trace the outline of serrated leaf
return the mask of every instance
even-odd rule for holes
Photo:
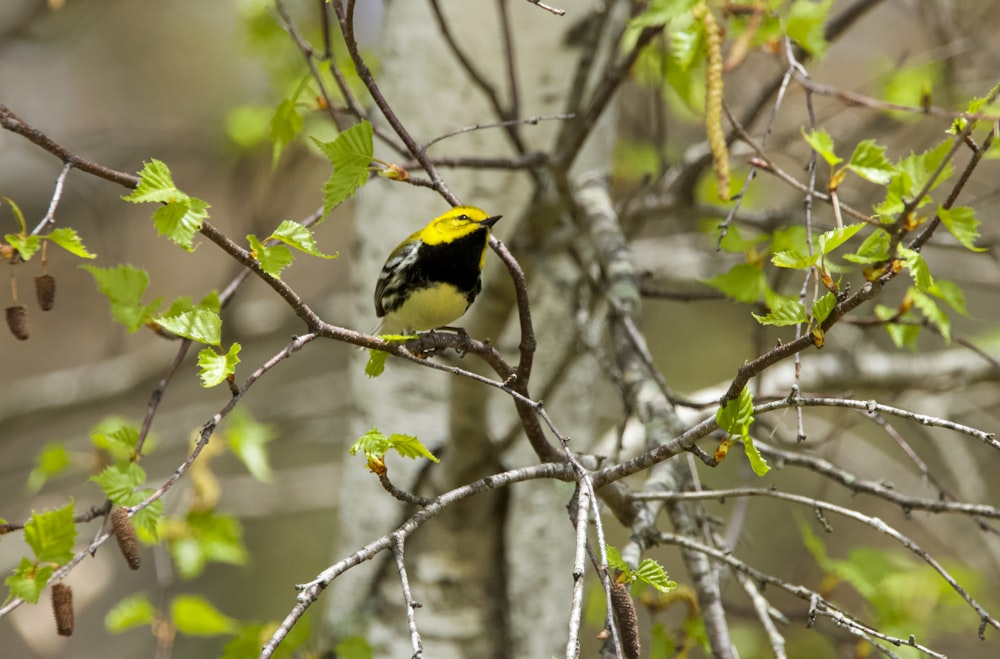
[[[817,324],[822,324],[826,319],[835,307],[837,302],[835,297],[832,293],[828,292],[813,303],[811,310],[812,317]]]
[[[272,237],[286,244],[310,255],[326,259],[332,259],[337,257],[337,254],[329,255],[321,252],[316,244],[314,235],[308,228],[297,222],[289,220],[284,220],[272,234]]]
[[[77,535],[76,527],[73,521],[74,509],[74,503],[71,499],[68,504],[61,508],[41,513],[33,513],[24,528],[24,540],[33,551],[37,562],[61,565],[73,559],[73,546]]]
[[[888,184],[895,172],[895,168],[885,155],[886,147],[879,145],[873,140],[864,140],[857,145],[848,163],[848,168],[859,176],[873,183],[884,185]]]
[[[825,35],[825,23],[834,0],[824,0],[818,3],[811,0],[795,0],[790,9],[785,24],[785,29],[789,38],[797,42],[800,46],[818,60],[824,56],[828,45]]]
[[[606,545],[606,551],[608,566],[610,567],[627,573],[630,569],[622,557],[618,549],[612,545]]]
[[[131,506],[138,502],[135,489],[146,482],[146,474],[143,468],[133,461],[119,465],[111,465],[103,469],[99,474],[93,476],[89,479],[98,484],[107,497],[118,505]]]
[[[745,438],[749,436],[748,431],[754,420],[753,411],[753,397],[748,387],[744,387],[737,399],[727,401],[725,405],[720,407],[716,415],[716,420],[719,427],[730,435],[738,435]]]
[[[154,319],[162,328],[179,336],[210,345],[219,345],[221,340],[221,318],[218,313],[198,308],[172,316],[166,317],[159,317]]]
[[[380,376],[384,372],[386,360],[390,354],[386,352],[373,349],[369,351],[369,358],[365,368],[365,374],[372,378]]]
[[[388,439],[390,447],[402,456],[412,459],[420,457],[426,458],[438,464],[439,459],[434,456],[416,437],[402,434],[393,434]]]
[[[763,316],[752,312],[753,317],[762,325],[781,326],[785,326],[794,325],[805,322],[807,318],[804,307],[799,301],[784,301],[772,307],[770,312]]]
[[[134,514],[132,520],[136,530],[141,532],[148,536],[150,544],[155,544],[158,540],[158,534],[160,523],[163,517],[163,499],[161,498],[152,502]],[[136,492],[133,497],[133,502],[129,505],[135,505],[147,499],[153,494],[153,490],[148,488]]]
[[[956,311],[962,315],[967,316],[964,291],[957,285],[949,280],[935,279],[933,285],[928,288],[928,292],[933,295],[944,301]]]
[[[107,419],[92,430],[90,434],[91,442],[95,448],[108,452],[117,461],[127,461],[131,459],[138,444],[139,430],[137,426],[130,424],[123,420],[113,419]]]
[[[183,520],[169,519],[164,521],[164,536],[169,538],[169,547],[179,573],[182,578],[188,580],[199,576],[209,562],[217,562],[243,566],[249,559],[248,553],[243,541],[243,528],[239,521],[233,517],[216,513],[212,511],[191,511]]]
[[[280,278],[280,274],[282,270],[293,262],[293,256],[290,250],[286,246],[282,244],[271,246],[267,246],[260,241],[255,235],[251,234],[247,236],[252,254],[260,264],[262,269],[268,274],[276,278]]]
[[[766,278],[761,268],[748,264],[737,264],[727,272],[702,281],[704,283],[718,290],[727,296],[739,302],[750,303],[756,302],[762,298],[767,287]]]
[[[193,243],[194,237],[208,217],[208,204],[202,200],[191,197],[175,201],[159,208],[154,213],[153,218],[158,234],[166,237],[189,252],[194,250]]]
[[[934,281],[926,261],[919,252],[901,247],[898,250],[900,256],[907,267],[913,280],[916,290],[921,291],[925,291],[934,285]]]
[[[910,294],[913,300],[914,305],[934,327],[936,327],[944,339],[946,343],[950,343],[951,338],[950,329],[950,320],[946,314],[941,310],[931,297],[918,290],[911,289]]]
[[[5,585],[9,588],[9,597],[18,597],[31,604],[37,603],[41,594],[50,578],[56,569],[54,565],[38,565],[23,556],[20,562],[11,575],[5,579]]]
[[[956,207],[948,209],[939,205],[937,216],[955,238],[966,248],[975,252],[984,252],[987,248],[975,246],[975,241],[980,237],[979,228],[979,222],[976,218],[974,209],[970,207]]]
[[[804,254],[796,250],[783,250],[775,253],[772,257],[772,262],[775,266],[779,267],[795,269],[806,269],[816,264],[818,257],[816,254],[812,255]]]
[[[890,238],[888,233],[881,229],[877,229],[873,233],[866,237],[855,253],[843,255],[843,258],[848,261],[860,264],[867,264],[885,261],[889,258],[889,254]]]
[[[129,332],[134,332],[151,319],[153,313],[160,305],[162,300],[158,299],[146,307],[141,304],[141,299],[149,283],[148,274],[143,270],[125,264],[110,268],[103,268],[87,265],[80,266],[94,277],[98,289],[109,301],[114,319],[126,326]]]
[[[258,422],[240,408],[231,416],[226,433],[226,438],[235,455],[242,461],[251,475],[260,482],[270,482],[273,473],[269,461],[269,456],[266,445],[278,437],[274,426]]]
[[[650,558],[646,558],[641,561],[637,568],[633,573],[637,580],[652,586],[657,590],[664,593],[669,592],[677,587],[676,582],[670,580],[664,568],[656,561]]]
[[[71,228],[64,227],[55,229],[44,238],[64,249],[74,255],[83,258],[91,259],[96,258],[96,254],[91,253],[87,250],[77,232]]]
[[[234,634],[238,629],[238,621],[222,613],[205,598],[195,595],[179,595],[170,602],[171,619],[178,632],[191,636],[213,636],[227,634]]]
[[[36,458],[35,465],[28,476],[27,485],[30,492],[37,493],[48,480],[61,474],[70,466],[70,458],[65,446],[60,443],[49,443],[44,446]]]
[[[240,343],[234,342],[227,353],[221,354],[210,348],[203,348],[198,354],[199,376],[203,387],[210,388],[221,383],[234,374],[236,365],[240,362],[239,355],[241,348]]]
[[[140,179],[139,183],[131,193],[122,197],[123,200],[135,203],[169,203],[173,201],[186,199],[189,197],[175,186],[168,166],[160,160],[154,158],[144,164],[143,168],[138,174]]]
[[[357,440],[350,448],[350,455],[355,455],[360,451],[364,453],[365,457],[369,459],[374,458],[382,458],[389,449],[389,444],[388,437],[382,433],[375,427],[373,427]]]
[[[17,251],[22,259],[26,261],[30,259],[41,247],[41,238],[36,235],[32,235],[28,236],[20,234],[6,234],[4,237],[7,243]]]
[[[807,132],[803,127],[801,130],[803,137],[810,147],[828,163],[831,167],[840,163],[844,160],[836,155],[833,139],[825,129],[821,129]]]
[[[748,435],[743,437],[742,441],[745,453],[748,459],[752,469],[757,476],[761,477],[770,471],[770,467],[754,444],[751,437]]]
[[[357,189],[366,183],[369,177],[368,169],[374,154],[372,125],[366,121],[362,121],[340,133],[334,141],[326,142],[314,139],[314,141],[334,167],[334,172],[324,185],[324,211],[327,215],[342,202],[354,194]]]
[[[817,248],[819,253],[825,255],[830,253],[848,240],[867,225],[864,223],[858,223],[823,232],[817,239]]]
[[[127,597],[115,604],[107,613],[104,620],[105,628],[108,632],[118,634],[139,627],[152,624],[156,616],[156,611],[145,593],[140,592]]]

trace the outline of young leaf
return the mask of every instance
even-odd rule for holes
[[[283,100],[275,110],[270,122],[269,136],[273,143],[272,166],[276,166],[282,152],[285,147],[292,142],[301,131],[303,126],[303,116],[298,112],[297,101],[299,90],[297,90],[294,96]]]
[[[42,513],[34,513],[24,527],[24,539],[34,553],[37,562],[44,563],[53,563],[61,565],[73,559],[73,547],[76,537],[77,530],[73,521],[74,503],[71,499],[65,507]]]
[[[188,198],[188,196],[177,188],[173,182],[172,175],[167,165],[161,161],[154,158],[145,163],[143,168],[138,174],[140,179],[139,183],[131,193],[122,197],[123,200],[135,203],[167,203]]]
[[[194,236],[201,228],[204,222],[208,217],[208,204],[202,200],[191,197],[180,199],[159,208],[154,212],[153,218],[158,234],[166,237],[189,252],[194,250],[193,242]]]
[[[898,251],[900,256],[903,260],[909,270],[917,291],[926,291],[935,283],[926,262],[922,255],[918,252],[906,248],[900,247]]]
[[[60,443],[51,443],[45,445],[35,460],[35,465],[28,476],[27,487],[33,493],[37,493],[48,480],[64,472],[70,465],[69,454],[64,445]]]
[[[761,477],[770,471],[770,467],[754,444],[752,438],[747,435],[742,438],[745,453],[750,463],[752,469],[757,476]]]
[[[852,254],[847,254],[843,256],[844,260],[860,264],[867,264],[879,262],[887,260],[889,256],[890,237],[887,231],[881,229],[877,229],[866,238],[856,252]]]
[[[763,316],[752,312],[753,317],[762,325],[784,326],[800,324],[806,321],[806,313],[803,305],[797,301],[785,301],[773,305],[770,312]]]
[[[358,451],[362,451],[368,460],[381,460],[390,449],[395,449],[400,455],[413,459],[417,457],[425,457],[435,462],[440,461],[414,437],[400,434],[394,434],[388,437],[373,427],[353,444],[350,450],[351,455],[355,455]]]
[[[892,164],[885,155],[886,147],[878,145],[874,140],[864,140],[857,145],[848,163],[850,170],[866,180],[881,185],[885,185],[889,183],[895,170]]]
[[[288,247],[282,244],[271,246],[265,246],[254,234],[250,234],[246,237],[250,245],[252,255],[256,258],[265,272],[275,278],[280,278],[280,274],[282,270],[293,262],[293,256]]]
[[[366,375],[372,378],[380,376],[384,371],[386,361],[390,353],[373,349],[369,351],[369,359],[366,365],[365,370]]]
[[[137,531],[141,531],[150,539],[147,541],[154,545],[158,540],[158,534],[161,521],[163,517],[163,499],[161,498],[152,502],[148,505],[137,512],[132,518],[133,523]],[[148,488],[134,492],[133,501],[130,505],[135,505],[147,499],[153,494],[153,490]]]
[[[96,258],[96,254],[90,253],[83,244],[82,240],[74,229],[63,227],[55,229],[44,238],[78,257],[90,259]]]
[[[236,365],[240,362],[239,355],[241,348],[240,343],[234,342],[227,353],[221,354],[210,348],[205,348],[198,352],[199,375],[203,387],[208,388],[218,385],[234,374]]]
[[[311,255],[326,259],[332,259],[337,257],[337,254],[331,255],[325,254],[319,250],[313,234],[308,228],[297,222],[289,220],[284,220],[273,233],[271,237],[299,250]]]
[[[5,234],[4,238],[8,244],[18,251],[21,258],[26,261],[30,259],[41,247],[41,239],[38,235],[10,234]]]
[[[832,138],[826,130],[822,129],[807,132],[802,127],[802,134],[805,140],[815,152],[823,158],[831,167],[840,163],[844,160],[836,155]]]
[[[171,620],[179,632],[191,636],[211,636],[227,634],[235,634],[238,628],[238,622],[222,613],[203,597],[195,595],[179,595],[171,601]]]
[[[156,616],[156,611],[145,593],[140,592],[127,597],[120,601],[109,610],[105,617],[105,629],[111,633],[121,633],[139,627],[152,624]]]
[[[277,432],[273,426],[256,421],[240,407],[230,418],[226,433],[226,438],[235,455],[242,461],[252,476],[260,482],[269,482],[273,476],[266,445],[271,441],[277,438]]]
[[[12,212],[19,229],[18,233],[23,235],[28,233],[27,225],[23,213],[17,204],[11,199],[3,195],[0,200],[5,201],[11,206]]]
[[[716,420],[720,428],[730,435],[738,435],[744,438],[749,436],[748,430],[754,420],[753,411],[753,398],[748,387],[744,387],[737,399],[727,401],[725,405],[720,407],[716,415]]]
[[[152,319],[152,314],[161,304],[163,298],[157,298],[151,305],[143,306],[140,301],[149,283],[148,274],[143,270],[125,264],[112,268],[103,268],[87,265],[79,266],[92,274],[100,292],[108,298],[113,318],[127,327],[129,332],[134,332]]]
[[[324,210],[327,215],[343,201],[353,195],[356,190],[367,182],[369,175],[368,169],[374,154],[372,125],[366,121],[361,122],[342,132],[331,142],[314,141],[328,158],[334,168],[333,173],[324,186]]]
[[[811,310],[812,317],[817,324],[822,324],[836,305],[836,298],[832,293],[828,292],[813,303]]]
[[[27,558],[23,556],[20,562],[11,575],[5,579],[5,585],[9,588],[9,597],[19,597],[25,601],[33,604],[38,602],[41,593],[44,589],[49,579],[56,569],[56,565],[38,565]]]
[[[652,586],[661,592],[665,593],[669,592],[677,587],[676,582],[670,580],[664,568],[656,561],[650,557],[642,560],[633,574],[637,580]]]
[[[931,294],[946,302],[950,306],[957,312],[967,317],[964,291],[957,285],[949,280],[935,279],[933,285],[926,290]]]
[[[815,265],[818,259],[818,255],[814,254],[810,256],[793,249],[776,252],[772,257],[772,262],[775,266],[779,267],[795,269],[805,269]]]
[[[987,248],[975,246],[975,242],[979,235],[979,222],[976,218],[974,209],[970,207],[956,207],[947,209],[939,205],[937,216],[950,232],[963,246],[972,251],[977,252],[984,252]]]
[[[415,437],[401,434],[394,434],[389,437],[389,446],[402,456],[412,459],[423,457],[437,463],[440,461]]]
[[[608,566],[626,573],[629,571],[629,567],[622,557],[618,549],[612,545],[606,545],[606,551]]]
[[[118,505],[129,506],[136,504],[141,500],[136,497],[135,488],[146,482],[146,473],[136,462],[128,462],[120,465],[111,465],[89,479],[98,485],[109,499]]]
[[[814,57],[820,60],[824,55],[828,44],[825,36],[824,25],[834,0],[823,0],[817,3],[810,0],[795,0],[790,9],[788,17],[785,22],[785,27],[788,37],[795,41]]]
[[[951,338],[950,329],[950,320],[946,314],[941,310],[931,297],[918,290],[911,289],[910,294],[912,297],[914,305],[934,327],[936,327],[944,339],[946,343],[950,343]]]
[[[203,309],[196,308],[173,316],[158,317],[154,319],[162,328],[179,336],[210,345],[219,345],[221,340],[221,318],[217,313]]]
[[[767,286],[765,276],[761,268],[748,264],[737,264],[727,272],[702,281],[706,284],[718,290],[727,296],[739,302],[752,303],[762,298]]]
[[[867,225],[864,223],[857,223],[828,231],[821,234],[818,239],[817,246],[819,253],[825,255],[830,253],[852,237],[859,231]]]

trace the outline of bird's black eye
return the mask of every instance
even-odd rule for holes
[[[460,214],[457,219],[460,220],[466,221],[470,219],[466,214]]]

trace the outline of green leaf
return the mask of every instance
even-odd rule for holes
[[[362,636],[352,636],[344,639],[337,643],[334,649],[337,657],[341,659],[373,659],[374,655],[374,650],[368,642],[366,638]]]
[[[203,387],[208,388],[218,385],[234,374],[236,365],[240,362],[239,355],[241,346],[238,342],[234,342],[227,353],[219,354],[211,348],[203,348],[198,354],[199,376]]]
[[[818,237],[817,246],[819,253],[825,255],[830,253],[852,237],[867,225],[864,223],[857,223],[828,231],[823,233]]]
[[[887,185],[895,172],[895,168],[885,155],[886,147],[878,145],[874,140],[864,140],[857,145],[848,163],[849,169],[866,180],[881,185]]]
[[[831,167],[843,161],[843,159],[837,156],[834,151],[835,147],[832,138],[825,129],[821,129],[808,132],[802,127],[802,134],[805,140],[815,152],[823,158]]]
[[[824,0],[820,2],[815,2],[811,0],[796,0],[792,5],[785,23],[785,29],[789,38],[795,41],[812,56],[819,59],[824,56],[828,45],[825,35],[824,25],[834,0]]]
[[[243,150],[249,150],[264,142],[268,138],[272,113],[271,108],[261,105],[247,104],[234,107],[227,111],[225,118],[225,128],[227,136],[238,147]]]
[[[226,438],[235,455],[242,461],[251,475],[260,482],[269,482],[273,477],[266,445],[278,436],[274,426],[258,422],[239,407],[231,417],[227,427]]]
[[[205,598],[195,595],[179,595],[171,601],[171,618],[178,631],[183,634],[191,636],[212,636],[237,633],[238,627],[238,621],[222,613]]]
[[[91,273],[99,290],[109,301],[114,319],[126,326],[129,332],[134,332],[152,319],[152,315],[162,302],[162,298],[158,298],[148,306],[141,305],[141,299],[149,283],[148,274],[143,270],[124,264],[111,268],[103,268],[87,265],[79,266]]]
[[[243,565],[247,563],[249,556],[243,541],[243,527],[236,518],[211,511],[192,511],[182,520],[169,520],[165,523],[175,529],[164,534],[169,538],[169,547],[179,573],[182,578],[187,580],[199,576],[209,562],[216,562],[237,565]]]
[[[939,205],[937,216],[950,232],[963,246],[972,251],[977,252],[987,251],[985,247],[976,247],[975,240],[980,237],[979,228],[979,222],[976,218],[974,209],[970,207],[956,207],[948,209]]]
[[[179,336],[209,345],[218,346],[221,340],[221,318],[218,313],[202,309],[194,309],[172,316],[154,318],[155,322],[162,328]]]
[[[785,326],[794,325],[805,322],[807,318],[804,306],[799,301],[785,301],[773,305],[769,313],[763,316],[752,312],[753,317],[762,325]]]
[[[637,580],[650,585],[659,591],[665,593],[669,592],[677,587],[676,582],[670,580],[664,568],[656,561],[650,558],[647,558],[642,560],[633,574]]]
[[[109,452],[116,462],[126,462],[131,460],[138,445],[139,433],[139,427],[121,419],[111,418],[103,421],[90,431],[91,442],[95,448]]]
[[[194,236],[201,228],[208,215],[209,204],[197,198],[189,197],[182,200],[175,201],[159,208],[154,212],[153,219],[159,235],[164,235],[173,242],[188,251],[194,251],[193,242]]]
[[[959,286],[949,280],[935,279],[933,285],[928,288],[927,292],[946,302],[950,306],[957,312],[963,315],[967,316],[964,292]]]
[[[64,472],[70,465],[69,454],[64,445],[60,443],[49,443],[44,446],[36,458],[34,467],[28,476],[27,487],[33,493],[37,493],[48,480]]]
[[[645,7],[629,24],[629,29],[665,25],[675,18],[687,13],[694,7],[698,0],[650,0]]]
[[[282,270],[293,262],[293,256],[290,250],[286,246],[282,244],[271,246],[266,246],[254,235],[250,233],[247,237],[250,247],[252,256],[260,263],[262,269],[268,274],[276,278],[280,278],[280,274]]]
[[[121,633],[135,628],[152,624],[156,617],[156,611],[145,593],[140,592],[124,598],[112,607],[105,616],[105,629],[111,633]]]
[[[353,444],[349,454],[354,455],[359,451],[363,452],[368,460],[381,460],[390,449],[396,450],[400,455],[414,459],[418,457],[424,457],[436,462],[440,461],[414,437],[400,434],[394,434],[388,437],[373,427]]]
[[[745,453],[750,463],[752,469],[757,476],[761,477],[765,475],[770,471],[770,467],[754,444],[752,438],[748,436],[744,436],[742,440]]]
[[[716,415],[716,420],[720,428],[730,435],[738,435],[744,438],[749,436],[748,431],[754,420],[753,398],[748,387],[744,387],[737,399],[727,401],[725,405],[720,407]]]
[[[271,237],[299,250],[311,255],[326,259],[332,259],[337,257],[337,254],[329,255],[321,252],[316,244],[314,235],[308,228],[297,222],[289,220],[284,220],[273,233]]]
[[[916,289],[911,289],[910,294],[913,300],[914,305],[935,328],[940,332],[946,343],[950,343],[951,339],[950,328],[950,320],[946,314],[941,310],[931,297]]]
[[[76,527],[73,521],[74,509],[74,503],[72,499],[65,507],[42,513],[34,513],[24,527],[24,537],[25,541],[33,551],[37,561],[41,563],[53,563],[61,565],[73,559],[73,547],[76,537]]]
[[[735,265],[727,272],[702,281],[727,296],[739,302],[750,303],[756,302],[762,298],[767,287],[766,278],[762,269],[753,265],[744,263]]]
[[[629,567],[622,557],[618,549],[614,546],[609,544],[606,547],[608,566],[626,573],[631,569]]]
[[[11,199],[3,195],[0,200],[5,201],[10,205],[16,222],[17,223],[20,234],[27,234],[28,232],[27,225],[23,213],[17,204]]]
[[[133,523],[137,531],[144,532],[150,539],[150,544],[155,544],[158,540],[158,534],[159,528],[163,515],[163,499],[159,498],[134,514],[132,518]],[[153,493],[152,489],[147,488],[134,493],[132,502],[129,506],[135,505],[149,498]]]
[[[772,263],[778,267],[797,269],[806,269],[815,265],[818,259],[818,255],[814,254],[810,255],[802,253],[796,250],[783,250],[775,253],[772,257]]]
[[[270,122],[269,137],[273,143],[272,166],[276,165],[284,148],[293,141],[303,128],[303,119],[298,110],[297,101],[301,88],[299,88],[293,97],[284,99],[275,110]]]
[[[110,465],[94,476],[90,480],[98,484],[107,497],[117,504],[124,506],[132,506],[140,501],[135,491],[138,486],[145,484],[147,478],[144,469],[136,463],[130,462],[121,464]]]
[[[369,352],[369,359],[365,368],[365,372],[367,376],[372,378],[380,376],[384,372],[385,366],[389,353],[379,350],[371,349]]]
[[[74,229],[65,227],[55,229],[44,238],[78,257],[90,259],[96,258],[96,254],[90,253],[83,244],[82,240]]]
[[[899,247],[898,250],[901,258],[909,270],[917,291],[926,291],[935,283],[926,262],[922,255],[918,252],[907,248]]]
[[[333,165],[334,171],[324,186],[324,211],[327,215],[342,202],[354,194],[357,189],[366,183],[369,177],[368,169],[374,154],[372,125],[366,121],[361,122],[343,131],[332,142],[314,141]]]
[[[20,234],[6,234],[4,237],[7,243],[18,251],[21,258],[26,261],[30,259],[41,247],[41,238],[36,235],[27,236]]]
[[[882,93],[885,100],[889,102],[912,107],[922,107],[925,98],[929,98],[933,94],[933,89],[943,78],[944,69],[940,61],[932,60],[922,64],[893,65],[884,80]],[[918,119],[922,116],[913,112],[906,112],[894,111],[889,114],[894,118],[900,120],[913,120]]]
[[[737,253],[743,253],[767,239],[766,234],[760,234],[750,238],[744,237],[736,224],[729,226],[726,233],[719,242],[719,248],[726,252]],[[711,230],[714,236],[719,236],[719,228],[716,224]]]
[[[139,183],[131,193],[122,197],[123,200],[135,203],[169,203],[174,201],[187,199],[188,195],[179,190],[174,183],[168,166],[161,161],[154,158],[148,162],[144,162],[144,167],[138,174],[140,179]]]
[[[916,340],[921,329],[919,325],[897,323],[894,322],[885,324],[885,329],[896,347],[901,349],[905,347],[912,349],[916,349]],[[898,313],[897,309],[876,303],[874,310],[876,317],[883,321],[895,318]]]
[[[41,593],[57,567],[53,565],[38,565],[27,558],[22,556],[20,564],[14,569],[13,573],[5,579],[5,584],[9,590],[8,602],[11,597],[18,597],[29,603],[37,603]]]
[[[394,434],[389,437],[389,446],[402,456],[412,459],[420,457],[426,458],[438,464],[439,460],[415,437],[402,434]]]
[[[860,264],[869,264],[888,260],[889,256],[890,236],[884,229],[877,229],[866,238],[856,252],[852,254],[847,254],[842,257],[848,261]]]
[[[813,303],[811,310],[812,317],[818,325],[823,323],[835,307],[837,302],[836,298],[832,293],[828,292]]]

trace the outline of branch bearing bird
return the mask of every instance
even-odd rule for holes
[[[481,290],[481,275],[491,229],[501,216],[490,216],[481,209],[470,206],[458,206],[435,218],[422,229],[414,233],[396,247],[385,262],[378,279],[374,297],[375,311],[381,322],[375,334],[396,334],[434,329],[449,325],[464,314]]]

